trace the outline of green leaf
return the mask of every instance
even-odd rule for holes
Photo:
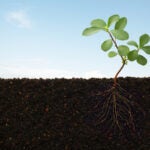
[[[144,35],[140,36],[139,42],[140,48],[141,48],[146,44],[149,42],[149,35],[147,34],[142,34]]]
[[[111,32],[116,39],[121,40],[127,40],[129,37],[129,35],[126,31],[122,30],[112,30]]]
[[[129,52],[128,55],[128,59],[131,61],[133,61],[137,59],[138,55],[138,51],[137,50],[133,50]]]
[[[129,52],[130,51],[128,47],[124,45],[120,45],[118,48],[119,55],[122,56],[127,56]]]
[[[88,27],[90,28],[86,28],[83,32],[82,35],[84,36],[88,36],[96,33],[100,31],[101,29],[97,27]]]
[[[114,57],[118,54],[114,51],[110,51],[108,54],[109,57]]]
[[[119,15],[113,15],[109,17],[107,25],[108,25],[109,28],[111,25],[119,20]]]
[[[106,25],[105,21],[101,19],[96,19],[91,22],[91,26],[94,27],[104,28]]]
[[[146,46],[142,47],[142,49],[145,53],[150,54],[150,46]]]
[[[127,44],[132,46],[136,46],[134,47],[138,48],[138,44],[134,41],[128,41]]]
[[[105,41],[101,44],[101,49],[104,51],[108,51],[112,46],[113,44],[111,39],[109,39]]]
[[[120,30],[122,30],[126,27],[127,23],[127,18],[125,17],[121,18],[120,18],[118,22],[116,22],[115,27],[115,29]]]
[[[146,65],[147,64],[147,60],[144,56],[140,55],[138,55],[137,59],[137,63],[139,63],[141,65]]]

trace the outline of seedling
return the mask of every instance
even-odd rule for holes
[[[120,72],[121,72],[125,65],[127,65],[129,61],[133,62],[134,61],[143,66],[147,64],[147,59],[141,54],[142,50],[145,54],[150,54],[150,45],[146,45],[148,44],[150,40],[150,36],[148,34],[144,34],[139,37],[139,42],[133,41],[134,40],[129,41],[125,44],[118,45],[117,40],[125,42],[124,41],[129,39],[129,35],[127,31],[124,30],[127,24],[127,18],[125,17],[120,17],[120,16],[116,14],[109,17],[107,22],[106,22],[102,19],[96,19],[92,21],[91,22],[91,27],[86,28],[83,32],[83,36],[87,36],[92,35],[101,31],[103,31],[107,33],[109,37],[109,38],[104,41],[101,45],[101,49],[105,52],[108,52],[108,57],[112,58],[116,56],[120,56],[122,62],[121,66],[115,75],[113,79],[113,84],[111,88],[107,90],[102,93],[97,93],[100,97],[100,102],[96,105],[95,110],[95,112],[99,113],[97,115],[98,117],[96,121],[96,125],[101,125],[105,126],[106,130],[103,131],[106,133],[112,134],[112,131],[115,135],[117,130],[121,131],[120,132],[120,133],[124,133],[123,131],[127,130],[127,128],[131,131],[135,133],[136,131],[135,119],[135,115],[137,111],[144,114],[144,113],[138,104],[130,100],[127,92],[118,84],[117,79]],[[115,46],[115,50],[109,50],[113,48],[114,48]]]

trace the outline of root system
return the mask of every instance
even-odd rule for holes
[[[107,90],[101,93],[96,94],[96,99],[99,99],[98,103],[96,104],[92,110],[93,111],[89,111],[89,113],[92,117],[92,124],[94,124],[94,126],[98,127],[100,132],[108,136],[116,136],[121,135],[124,137],[130,136],[135,137],[137,137],[139,130],[137,123],[138,120],[143,118],[145,114],[142,108],[135,102],[130,99],[131,95],[124,90],[118,83],[117,86],[114,86]]]

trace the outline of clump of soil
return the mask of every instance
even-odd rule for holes
[[[93,150],[120,150],[120,149],[124,150],[129,149],[148,150],[150,142],[150,128],[149,130],[150,122],[149,118],[150,94],[150,78],[131,78],[119,78],[118,81],[120,85],[126,92],[126,96],[134,103],[139,104],[144,111],[145,115],[138,110],[136,105],[132,105],[132,109],[134,110],[134,117],[135,119],[134,124],[136,134],[132,135],[129,127],[123,129],[123,134],[117,133],[117,136],[113,136],[111,128],[108,123],[99,126],[98,122],[95,121],[97,116],[101,110],[101,95],[96,95],[98,92],[102,93],[108,89],[112,85],[113,81],[112,79],[91,79],[87,80],[83,79],[13,79],[0,79],[0,149],[8,150],[12,149],[17,150],[50,150],[86,150],[84,149]],[[107,120],[111,119],[111,114],[108,114]],[[99,104],[97,108],[93,108],[98,104]],[[131,129],[134,126],[130,125]]]

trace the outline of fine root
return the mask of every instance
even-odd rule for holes
[[[98,127],[101,133],[103,133],[107,135],[109,134],[118,136],[119,135],[125,135],[129,134],[132,135],[136,135],[137,125],[137,118],[139,117],[139,113],[143,119],[144,113],[144,112],[139,105],[128,98],[128,93],[122,88],[121,88],[118,83],[117,86],[113,87],[106,91],[102,93],[98,93],[96,96],[99,100],[98,102],[90,112],[89,110],[89,113],[94,115],[93,119],[91,119],[94,126]]]

